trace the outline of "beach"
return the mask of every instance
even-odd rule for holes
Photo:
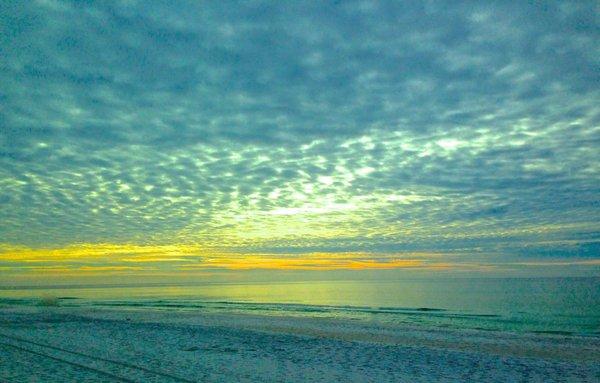
[[[213,313],[200,310],[181,312],[172,310],[145,308],[49,307],[4,305],[0,310],[0,382],[231,382],[326,382],[341,381],[364,382],[432,382],[483,381],[487,382],[548,381],[591,382],[600,379],[600,338],[593,336],[521,333],[378,323],[335,318],[257,315],[249,313]]]
[[[600,1],[410,1],[376,0],[282,1],[0,0],[0,383],[127,382],[268,382],[380,383],[393,382],[600,382]]]

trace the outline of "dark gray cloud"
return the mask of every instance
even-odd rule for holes
[[[0,6],[0,237],[3,242],[36,246],[79,242],[200,243],[249,251],[316,251],[320,249],[383,251],[436,250],[520,255],[596,256],[600,216],[599,197],[600,13],[596,2],[509,3],[433,2],[324,2],[320,3],[256,2],[66,2],[42,0]],[[564,244],[548,245],[550,238]]]

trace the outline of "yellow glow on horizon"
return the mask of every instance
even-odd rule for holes
[[[194,244],[142,245],[137,244],[83,243],[56,248],[34,248],[4,244],[0,244],[0,275],[6,278],[10,276],[28,277],[110,275],[133,276],[151,275],[188,276],[212,275],[216,273],[255,270],[285,271],[290,270],[324,271],[341,270],[387,270],[396,269],[437,271],[446,270],[480,271],[485,272],[514,267],[562,267],[571,266],[594,267],[600,265],[600,260],[562,260],[507,262],[498,264],[485,262],[463,262],[453,254],[422,252],[391,253],[383,254],[356,252],[321,252],[290,254],[280,253],[242,253],[206,247]]]
[[[277,258],[272,255],[253,255],[237,257],[223,257],[206,259],[203,264],[182,265],[181,268],[186,269],[209,268],[223,268],[235,270],[261,269],[300,270],[326,270],[349,269],[357,270],[362,269],[377,269],[410,268],[426,266],[426,261],[417,259],[392,259],[388,261],[381,261],[366,259],[357,258],[352,255],[345,257],[332,257],[327,254],[311,254],[296,258],[281,257]]]
[[[376,269],[417,268],[449,268],[449,264],[439,262],[439,253],[376,254],[352,252],[342,253],[268,254],[244,254],[217,250],[196,245],[177,244],[167,245],[103,244],[88,244],[67,245],[60,248],[32,248],[20,246],[0,245],[0,260],[9,266],[0,266],[3,270],[39,272],[66,271],[80,272],[95,271],[148,271],[152,270],[173,271],[185,271],[218,269],[233,270],[269,269],[278,270],[353,270]]]
[[[23,246],[0,245],[0,260],[7,261],[32,262],[43,261],[63,261],[87,259],[101,258],[106,261],[113,260],[120,260],[132,256],[145,256],[146,259],[161,260],[171,258],[178,258],[184,256],[200,255],[202,248],[196,245],[146,245],[124,244],[113,244],[101,243],[99,244],[74,244],[59,248],[31,248]]]

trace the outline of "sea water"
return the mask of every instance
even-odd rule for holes
[[[600,336],[600,278],[452,278],[414,279],[371,281],[321,281],[278,283],[252,283],[236,284],[230,283],[187,285],[168,284],[137,286],[85,286],[30,288],[13,288],[6,286],[0,289],[0,305],[38,304],[40,296],[57,296],[59,305],[104,308],[116,307],[134,310],[147,309],[160,310],[249,313],[264,315],[306,316],[348,319],[362,321],[378,321],[383,323],[523,332],[544,332],[570,335]]]

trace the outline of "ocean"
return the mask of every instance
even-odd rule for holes
[[[0,306],[15,305],[39,305],[41,297],[56,297],[60,306],[106,308],[117,307],[121,309],[142,310],[197,311],[223,313],[251,313],[260,315],[341,318],[359,321],[374,321],[392,325],[396,324],[520,332],[568,334],[600,337],[600,278],[416,278],[412,279],[369,281],[320,281],[277,283],[219,283],[190,285],[164,284],[137,286],[50,286],[30,288],[6,287],[0,288]]]

